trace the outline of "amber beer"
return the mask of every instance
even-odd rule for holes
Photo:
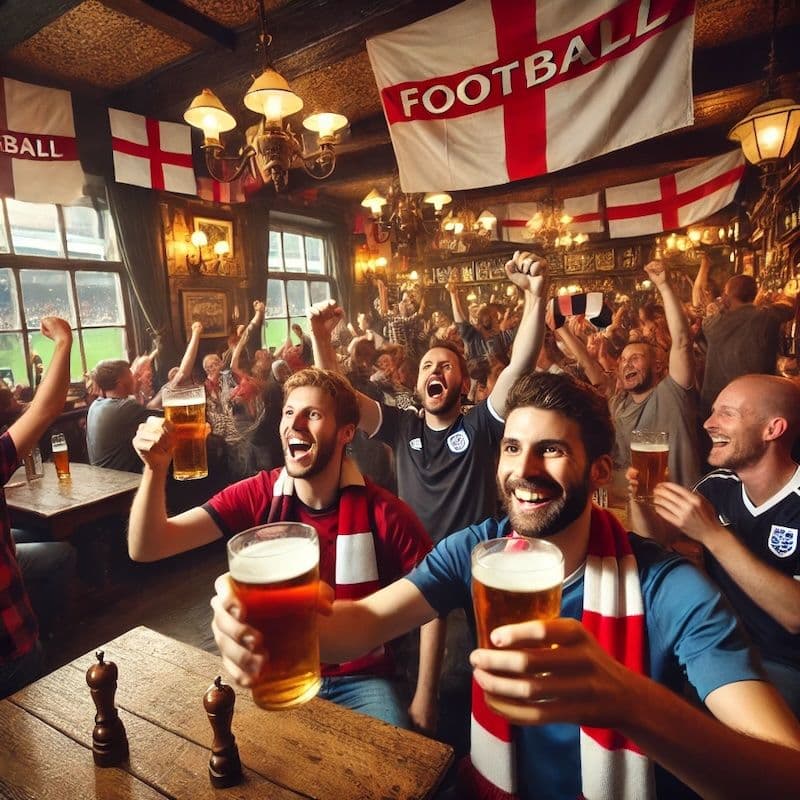
[[[317,534],[311,526],[298,523],[273,523],[246,531],[233,537],[228,544],[229,566],[235,592],[245,608],[247,624],[261,631],[268,656],[264,669],[252,689],[254,701],[262,708],[276,710],[290,708],[306,702],[317,694],[321,685],[321,677],[317,623],[317,606],[319,587],[319,548]]]
[[[52,458],[55,466],[58,479],[63,481],[71,479],[68,447],[64,434],[52,434],[51,440]]]
[[[173,476],[178,480],[189,480],[205,478],[208,474],[206,443],[207,431],[205,409],[206,404],[204,387],[200,386],[183,389],[165,389],[163,395],[163,406],[166,420],[174,426]]]
[[[631,466],[638,471],[638,486],[635,499],[641,501],[647,501],[652,500],[653,490],[657,484],[665,480],[669,454],[669,441],[667,432],[660,432],[637,430],[632,432],[631,445]]]
[[[502,538],[479,543],[472,551],[472,589],[479,648],[493,648],[489,637],[492,630],[503,625],[528,621],[552,619],[559,616],[564,569],[563,555],[555,545],[543,540],[520,538]]]

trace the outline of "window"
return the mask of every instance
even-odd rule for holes
[[[66,207],[44,204],[34,204],[6,199],[0,201],[0,376],[10,384],[35,385],[52,356],[54,343],[41,334],[39,327],[42,317],[53,315],[65,318],[73,329],[73,344],[71,356],[71,379],[76,382],[102,358],[127,358],[126,312],[122,288],[121,267],[113,228],[108,210],[80,206]]]
[[[279,223],[269,231],[268,271],[264,339],[266,346],[278,348],[286,341],[290,325],[297,323],[307,332],[306,312],[309,305],[332,297],[334,280],[329,242],[325,234]],[[296,337],[292,340],[298,344]]]

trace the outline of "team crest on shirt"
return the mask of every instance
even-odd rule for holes
[[[461,453],[468,449],[469,443],[469,438],[464,431],[458,431],[448,436],[447,443],[450,451],[454,453]]]
[[[412,450],[421,451],[422,449],[422,443],[421,438],[417,437],[409,441],[409,446]]]
[[[768,546],[770,551],[778,557],[785,558],[792,555],[797,550],[798,536],[798,531],[799,530],[772,524],[768,540]]]

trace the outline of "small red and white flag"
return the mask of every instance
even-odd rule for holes
[[[529,203],[510,203],[506,205],[504,212],[498,221],[498,226],[501,240],[520,243],[530,242],[532,238],[531,232],[527,226],[528,221],[540,210],[539,204],[535,202]]]
[[[600,205],[600,193],[596,192],[588,195],[567,198],[563,199],[563,212],[573,219],[567,226],[570,233],[602,233],[604,229],[604,221]]]
[[[631,237],[678,229],[704,219],[733,201],[744,171],[744,161],[741,148],[724,155],[709,159],[694,167],[656,179],[606,189],[606,214],[611,238]]]
[[[238,178],[230,182],[221,182],[209,177],[197,177],[197,192],[200,198],[212,202],[226,204],[234,204],[246,202],[245,192],[242,178]]]
[[[369,39],[366,44],[397,159],[403,192],[413,192],[484,187],[549,173],[693,123],[691,68],[694,24],[694,0],[605,0],[601,2],[577,2],[569,0],[466,0],[449,9],[392,32]],[[443,47],[446,41],[457,42],[457,47]]]
[[[197,195],[197,188],[192,159],[191,128],[187,125],[156,120],[121,110],[109,109],[115,176],[117,182],[185,194]]]
[[[85,178],[78,155],[71,98],[69,91],[43,87],[0,77],[0,197],[8,197],[27,202],[69,204],[82,196]]]

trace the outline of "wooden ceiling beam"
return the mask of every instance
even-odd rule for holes
[[[365,38],[406,25],[420,18],[455,5],[459,0],[428,0],[423,4],[410,0],[374,0],[367,6],[359,0],[296,0],[267,15],[268,32],[275,37],[269,51],[273,64],[288,80],[328,66],[362,50]],[[192,97],[204,86],[211,87],[230,108],[241,109],[241,97],[259,64],[255,51],[259,30],[256,24],[240,32],[234,54],[219,51],[193,56],[132,84],[111,96],[111,104],[134,111],[156,115],[163,119],[179,120]]]
[[[0,4],[0,54],[10,51],[17,45],[33,36],[42,28],[66,13],[79,4],[83,0],[38,0],[35,4],[35,14],[30,0],[6,0]]]
[[[101,0],[103,5],[146,24],[190,45],[196,49],[207,50],[218,46],[232,52],[236,45],[236,33],[190,7],[174,0]]]

